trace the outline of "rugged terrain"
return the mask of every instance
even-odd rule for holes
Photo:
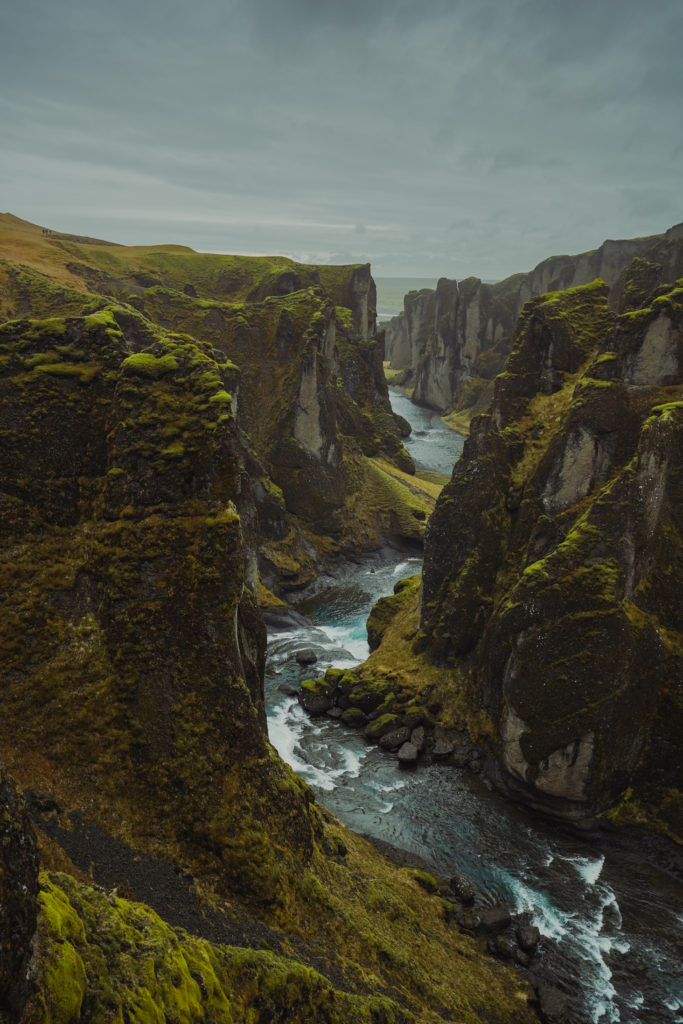
[[[543,261],[530,272],[516,274],[492,285],[473,277],[458,282],[445,279],[439,281],[435,290],[427,289],[405,295],[404,312],[386,325],[386,355],[392,369],[402,371],[398,379],[411,390],[414,401],[441,411],[453,410],[455,426],[465,427],[472,415],[483,411],[491,400],[493,379],[502,369],[511,350],[516,322],[526,301],[534,296],[584,285],[596,279],[602,279],[611,289],[610,305],[615,309],[620,301],[624,274],[634,260],[651,257],[667,268],[666,280],[675,281],[683,271],[672,264],[678,257],[677,241],[683,232],[683,226],[679,225],[662,235],[645,238],[604,242],[598,249],[574,256],[555,256]]]
[[[435,752],[460,765],[472,760],[511,796],[551,815],[589,826],[597,818],[650,828],[680,841],[683,836],[680,778],[683,694],[683,624],[680,597],[683,551],[681,474],[683,427],[683,278],[683,241],[680,236],[660,239],[628,266],[611,290],[601,281],[532,298],[522,309],[506,369],[495,378],[492,406],[473,420],[464,451],[428,522],[422,584],[406,585],[377,605],[367,625],[375,651],[367,664],[336,688],[346,707],[370,692],[383,722],[369,721],[380,739],[384,725],[405,741],[420,726],[418,751]]]
[[[284,1021],[533,1021],[533,993],[522,977],[489,959],[451,920],[452,903],[408,869],[398,869],[328,815],[267,742],[263,701],[264,627],[258,607],[258,530],[284,543],[261,563],[276,582],[284,577],[276,558],[290,559],[291,581],[305,578],[301,548],[314,572],[318,532],[337,522],[336,551],[343,551],[352,514],[359,513],[358,548],[421,527],[424,511],[381,387],[381,342],[370,340],[372,284],[367,268],[298,268],[280,260],[249,262],[172,249],[132,251],[95,240],[63,238],[5,216],[0,284],[0,466],[2,517],[0,654],[3,677],[0,752],[31,810],[34,827],[3,768],[0,790],[3,819],[1,1014],[11,1022]]]
[[[268,589],[281,593],[311,583],[321,565],[344,554],[391,543],[422,544],[425,514],[433,508],[433,495],[414,474],[412,463],[400,441],[406,427],[391,412],[382,366],[383,336],[375,337],[375,288],[368,266],[306,267],[281,257],[253,258],[199,254],[180,246],[128,247],[52,234],[7,214],[0,219],[0,316],[4,319],[81,315],[114,306],[174,334],[184,334],[200,344],[209,345],[235,365],[229,389],[244,440],[242,460],[253,484],[262,540],[259,551],[261,576]],[[365,499],[367,479],[381,496],[371,505]]]

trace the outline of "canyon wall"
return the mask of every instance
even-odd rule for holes
[[[608,285],[599,282],[530,299],[521,313],[506,370],[496,378],[490,410],[472,421],[470,437],[427,527],[419,645],[438,663],[453,666],[466,694],[471,729],[488,755],[490,773],[509,792],[542,810],[578,821],[612,812],[634,822],[650,821],[671,834],[680,834],[681,680],[683,676],[683,630],[677,584],[683,565],[681,466],[683,431],[683,281],[666,283],[671,266],[682,272],[681,236],[661,240],[618,278],[620,313],[610,307]]]
[[[440,279],[436,289],[409,293],[404,299],[404,312],[389,322],[386,328],[386,356],[392,368],[405,370],[404,383],[412,387],[413,401],[443,411],[450,409],[482,411],[491,396],[491,381],[502,368],[511,350],[515,324],[525,302],[532,297],[548,292],[562,291],[601,279],[614,291],[613,304],[617,304],[621,277],[634,259],[659,246],[662,261],[675,259],[675,243],[683,228],[680,224],[662,235],[639,239],[604,242],[598,249],[575,256],[555,256],[543,261],[529,273],[517,274],[494,284],[485,284],[475,277],[458,282]],[[676,280],[675,267],[669,266],[667,280]]]

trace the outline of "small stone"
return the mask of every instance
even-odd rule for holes
[[[507,937],[502,935],[497,935],[491,941],[493,954],[502,959],[508,960],[512,960],[516,951],[513,941]]]
[[[398,759],[400,764],[405,765],[413,765],[417,763],[419,752],[412,742],[408,741],[403,743],[398,752]]]
[[[454,874],[450,880],[450,889],[464,906],[472,906],[475,899],[475,894],[474,889],[470,882],[462,876],[458,874]]]
[[[419,753],[423,749],[425,741],[425,730],[423,726],[420,726],[412,730],[410,741],[412,745],[416,747]]]
[[[518,943],[521,949],[527,953],[534,952],[540,939],[540,931],[536,926],[528,925],[519,925],[516,932]]]
[[[317,653],[311,649],[302,649],[296,653],[295,657],[297,662],[302,665],[314,664],[318,659]]]
[[[365,732],[366,737],[373,742],[378,742],[381,737],[397,728],[400,724],[400,720],[396,714],[383,714],[373,721],[366,727]]]
[[[479,923],[478,930],[484,933],[494,933],[502,931],[511,925],[511,917],[509,912],[506,908],[498,906],[481,908],[479,914]]]
[[[367,720],[366,714],[358,708],[350,707],[348,709],[344,710],[341,716],[341,721],[345,724],[354,728],[361,728],[366,724]]]
[[[543,984],[539,984],[537,990],[541,1016],[542,1020],[547,1024],[564,1024],[567,1018],[568,1002],[566,995],[559,990],[549,985]]]
[[[517,964],[522,967],[528,967],[531,963],[531,957],[526,953],[520,949],[516,949],[514,955],[514,959]]]
[[[333,706],[333,707],[327,709],[325,713],[329,717],[335,719],[341,718],[344,712],[342,708]]]
[[[278,687],[278,691],[288,696],[297,696],[299,691],[298,688],[288,683],[281,683]]]
[[[471,745],[465,741],[459,741],[454,746],[451,760],[454,766],[460,768],[464,768],[470,760],[472,753]]]
[[[466,908],[459,917],[459,922],[464,929],[470,931],[475,931],[479,924],[479,915],[471,908]]]
[[[410,736],[410,730],[404,726],[385,734],[379,739],[379,744],[382,749],[391,750],[396,750],[409,740]]]
[[[454,750],[453,744],[446,737],[439,737],[436,741],[432,750],[432,756],[435,758],[440,759],[448,757]]]

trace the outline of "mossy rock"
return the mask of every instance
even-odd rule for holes
[[[365,729],[365,735],[367,739],[376,742],[386,734],[401,728],[402,726],[401,718],[395,714],[388,713],[382,715],[369,723]]]

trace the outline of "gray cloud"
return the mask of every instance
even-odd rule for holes
[[[576,0],[569,6],[542,0],[379,0],[371,4],[325,0],[150,0],[142,6],[129,0],[26,0],[4,13],[0,46],[1,206],[36,222],[133,243],[173,240],[199,248],[286,253],[300,259],[371,259],[376,273],[495,277],[528,268],[549,254],[591,248],[604,238],[653,233],[682,218],[683,65],[678,55],[683,29],[680,0]]]

